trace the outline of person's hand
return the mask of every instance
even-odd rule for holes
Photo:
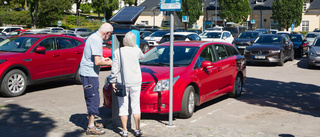
[[[112,83],[113,90],[116,94],[116,89],[117,89],[115,85],[116,85],[115,82],[113,85]]]
[[[109,58],[104,58],[104,61],[108,63],[106,64],[112,66],[112,60]]]

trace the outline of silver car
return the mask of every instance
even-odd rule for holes
[[[317,36],[314,41],[308,53],[308,68],[315,68],[316,66],[319,67],[320,65],[320,36]]]
[[[73,31],[74,33],[75,34],[79,36],[84,35],[85,35],[89,34],[93,31],[87,28],[70,28],[69,31]]]

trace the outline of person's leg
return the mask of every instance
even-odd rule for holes
[[[121,122],[123,127],[123,131],[127,131],[127,124],[128,116],[127,115],[125,116],[120,116]]]
[[[127,131],[127,121],[129,113],[128,110],[128,103],[129,105],[128,98],[128,90],[126,90],[127,92],[127,96],[123,97],[118,97],[119,109],[119,114],[123,129],[124,132]]]
[[[130,98],[132,111],[134,120],[136,125],[136,129],[139,130],[140,130],[140,121],[141,117],[140,104],[140,94],[141,86],[134,86],[136,87],[131,87],[130,90]]]

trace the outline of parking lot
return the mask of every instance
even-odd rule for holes
[[[154,137],[169,136],[174,136],[178,137],[183,136],[197,137],[216,136],[279,136],[284,137],[299,136],[319,136],[320,126],[320,97],[319,68],[315,69],[307,69],[306,57],[305,57],[286,62],[283,67],[271,64],[253,63],[247,67],[247,78],[244,85],[244,91],[241,97],[236,99],[223,96],[212,101],[206,103],[196,108],[194,115],[188,119],[174,118],[172,127],[168,127],[168,116],[155,114],[142,114],[141,126],[145,137],[154,136]],[[23,136],[56,137],[71,137],[86,136],[84,130],[87,124],[86,115],[86,108],[81,85],[75,85],[73,80],[66,80],[64,81],[52,82],[39,85],[34,85],[27,88],[27,93],[21,96],[12,98],[0,97],[0,136],[9,137]],[[96,118],[103,123],[107,132],[105,136],[119,136],[120,128],[112,126],[111,115],[111,110],[101,107],[100,110],[101,114]],[[100,75],[100,91],[103,86],[105,79],[110,73],[110,69],[102,69]],[[101,93],[101,106],[102,104],[102,91]]]

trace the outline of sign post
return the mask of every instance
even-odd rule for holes
[[[170,85],[169,92],[169,126],[172,126],[173,114],[173,44],[174,36],[173,38],[174,28],[174,20],[173,11],[181,11],[181,7],[182,3],[181,0],[160,0],[160,11],[171,11],[170,14],[170,69],[169,87]]]
[[[189,16],[182,16],[182,22],[184,23],[188,23],[189,21]]]

